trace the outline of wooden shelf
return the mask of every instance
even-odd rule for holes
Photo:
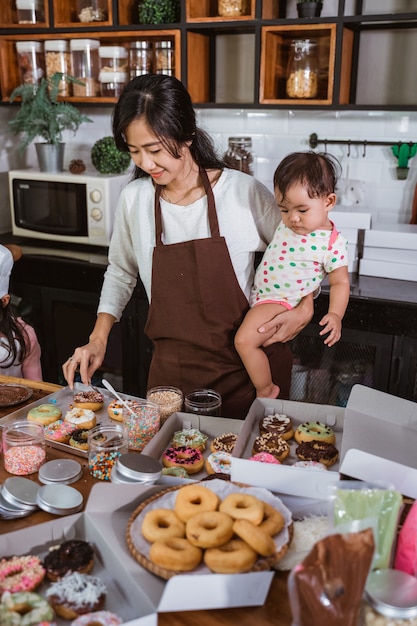
[[[239,16],[229,16],[231,17],[220,16],[218,10],[218,0],[186,0],[186,20],[188,23],[199,22],[211,22],[245,21],[255,19],[255,10],[256,0],[247,0],[249,9],[246,14]]]
[[[81,22],[78,16],[77,4],[77,0],[53,0],[53,4],[54,26],[57,28],[65,28],[77,26],[77,28],[90,29],[94,26],[95,27],[113,26],[112,4],[111,0],[105,0],[106,8],[105,10],[107,19],[102,21]]]
[[[23,28],[31,30],[42,27],[47,28],[49,27],[49,23],[48,0],[43,0],[44,6],[44,21],[33,24],[21,24],[18,20],[18,12],[16,6],[16,0],[2,0],[1,4],[0,21],[0,29]]]

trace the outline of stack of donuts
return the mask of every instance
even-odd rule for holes
[[[202,563],[215,573],[231,574],[251,571],[259,557],[270,557],[276,553],[276,545],[274,536],[281,532],[285,525],[284,516],[272,506],[253,495],[239,491],[228,494],[223,500],[212,490],[201,484],[197,483],[183,487],[178,490],[173,508],[155,508],[145,513],[141,528],[142,535],[151,544],[149,550],[149,560],[161,568],[176,573],[193,571]]]

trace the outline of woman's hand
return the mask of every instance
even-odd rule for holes
[[[63,365],[63,372],[66,380],[70,388],[73,389],[75,373],[79,370],[81,381],[85,384],[90,385],[93,374],[101,365],[104,359],[106,349],[106,345],[96,339],[83,346],[76,348],[74,352]]]
[[[304,327],[311,321],[314,312],[313,299],[313,295],[309,294],[303,298],[297,307],[279,314],[258,328],[258,332],[266,335],[266,339],[262,346],[267,346],[277,342],[285,343],[295,338]]]

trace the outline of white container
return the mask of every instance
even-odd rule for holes
[[[66,76],[71,72],[71,62],[68,41],[60,39],[56,40],[48,40],[44,42],[46,75],[49,79],[54,73],[59,72],[63,73],[64,75],[60,83],[60,96],[70,96],[70,84]]]
[[[16,0],[16,5],[18,20],[18,24],[33,24],[45,22],[44,4],[43,0]]]
[[[107,0],[78,0],[78,7],[77,11],[78,19],[82,22],[88,23],[91,22],[102,22],[107,20],[108,12],[108,4]]]
[[[101,70],[99,75],[100,87],[100,92],[101,96],[106,97],[119,97],[121,94],[128,80],[128,73],[126,72],[109,71]]]
[[[16,46],[20,76],[22,84],[27,83],[39,84],[41,80],[45,75],[45,64],[42,43],[35,41],[22,41],[16,42]]]
[[[81,85],[73,84],[73,95],[77,97],[92,97],[100,95],[99,74],[99,57],[98,52],[100,44],[99,40],[87,39],[75,39],[70,41],[71,61],[71,75],[85,84]]]
[[[106,71],[113,72],[128,72],[128,50],[122,46],[100,46],[99,50],[100,66],[100,71],[102,72]]]

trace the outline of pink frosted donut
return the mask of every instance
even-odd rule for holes
[[[91,612],[80,616],[74,620],[71,624],[71,626],[119,626],[122,622],[121,618],[112,612],[103,610],[101,611]]]
[[[281,464],[281,462],[271,454],[266,452],[261,452],[256,454],[249,458],[249,460],[251,460],[265,463],[276,464]]]
[[[315,461],[298,461],[292,465],[296,468],[301,468],[313,470],[323,470],[327,471],[327,466],[326,466],[322,463]]]
[[[31,591],[38,587],[43,580],[45,575],[45,570],[40,559],[32,555],[27,556],[13,557],[9,559],[0,559],[0,595],[7,590],[11,593]]]
[[[71,434],[77,429],[76,425],[69,422],[65,422],[62,420],[57,420],[44,428],[44,434],[46,439],[53,441],[65,443],[69,441]]]
[[[191,448],[183,446],[178,447],[170,447],[166,449],[162,457],[162,462],[165,467],[184,467],[189,474],[197,473],[203,469],[204,465],[204,458],[202,452],[198,449]]]

